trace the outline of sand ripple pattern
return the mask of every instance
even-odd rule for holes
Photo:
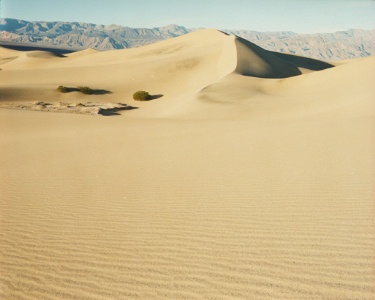
[[[347,141],[348,128],[338,121],[319,121],[325,128],[323,134],[315,121],[304,121],[304,133],[308,132],[310,139],[298,139],[302,126],[288,125],[269,126],[257,124],[232,122],[212,124],[204,128],[205,135],[192,135],[198,129],[191,123],[168,121],[133,121],[124,124],[124,119],[91,118],[74,115],[42,114],[20,111],[5,111],[1,117],[22,118],[26,113],[31,123],[40,118],[50,126],[41,131],[19,122],[1,137],[0,241],[1,245],[0,299],[271,299],[374,299],[374,202],[373,175],[367,165],[368,147],[357,148]],[[370,141],[367,123],[362,121],[357,124],[351,142]],[[65,118],[65,135],[57,137],[59,118]],[[356,160],[344,160],[340,157],[353,156]],[[273,148],[269,147],[268,138],[273,138]],[[339,155],[335,148],[343,149]]]

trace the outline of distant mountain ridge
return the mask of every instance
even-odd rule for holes
[[[116,25],[99,25],[87,23],[75,22],[31,22],[22,20],[10,19],[1,19],[0,26],[1,33],[0,40],[9,42],[38,44],[42,46],[56,46],[65,48],[82,49],[93,48],[99,50],[106,50],[130,48],[144,45],[185,34],[192,31],[181,26],[173,25],[151,29],[143,28],[132,28]]]
[[[91,48],[99,50],[106,50],[130,48],[137,47],[186,34],[194,30],[176,25],[169,25],[164,27],[146,28],[133,28],[116,25],[100,25],[77,22],[32,22],[21,20],[5,18],[0,21],[0,42],[24,44],[35,46],[69,48],[76,50]],[[375,30],[367,30],[354,29],[332,33],[300,34],[292,32],[259,32],[247,30],[222,30],[228,33],[242,37],[268,50],[305,56],[328,61],[347,59],[371,56],[375,53]]]

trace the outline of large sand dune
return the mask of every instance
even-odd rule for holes
[[[105,117],[5,109],[0,109],[0,252],[0,299],[349,299],[374,299],[375,293],[375,171],[375,67],[375,57],[332,65],[311,59],[266,51],[242,39],[213,30],[202,30],[184,36],[136,49],[101,52],[90,50],[59,56],[46,52],[21,52],[0,48],[0,104],[16,106],[37,101],[52,103],[66,102],[125,103],[138,109],[121,111],[119,116]],[[75,92],[61,94],[55,90],[60,85],[75,87],[84,85],[111,92],[86,95]],[[152,101],[134,102],[131,96],[136,90],[147,90],[154,96]]]

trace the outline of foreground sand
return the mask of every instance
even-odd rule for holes
[[[239,41],[216,31],[205,31],[135,50],[99,53],[88,51],[73,54],[68,58],[50,57],[44,53],[36,53],[34,57],[8,52],[0,74],[1,102],[88,100],[111,102],[122,101],[139,108],[110,117],[64,114],[18,110],[0,110],[0,197],[1,231],[0,299],[373,299],[375,294],[375,175],[375,145],[374,58],[361,60],[316,72],[304,67],[287,67],[266,52],[255,55],[251,45],[236,45]],[[110,90],[112,94],[88,96],[71,93],[62,96],[54,91],[58,84],[75,86],[84,85]],[[129,99],[133,91],[143,88],[163,97],[140,104]],[[138,68],[148,65],[145,75]],[[306,74],[296,77],[298,70]]]

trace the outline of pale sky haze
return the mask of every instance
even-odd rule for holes
[[[237,0],[99,0],[1,0],[1,17],[21,19],[29,21],[74,21],[108,25],[113,24],[126,26],[151,28],[174,24],[192,28],[241,29],[260,31],[291,31],[299,33],[331,32],[352,29],[375,29],[375,1],[371,0]]]

